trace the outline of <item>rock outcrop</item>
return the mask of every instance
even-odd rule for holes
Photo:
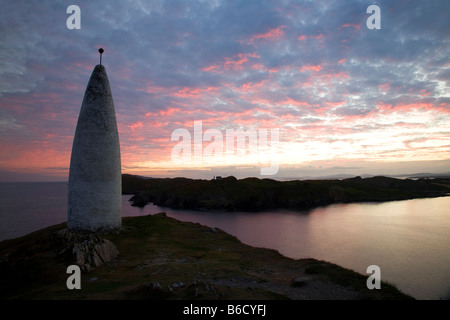
[[[65,256],[67,261],[68,260],[78,265],[83,269],[89,270],[93,267],[96,267],[110,262],[115,259],[119,252],[116,246],[109,240],[101,238],[99,235],[90,233],[80,233],[72,232],[66,229],[64,229],[53,234],[57,248],[55,254],[58,256]]]

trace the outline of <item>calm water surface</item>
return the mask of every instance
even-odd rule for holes
[[[131,196],[123,196],[123,216],[138,216],[165,211],[167,215],[183,221],[196,222],[213,227],[217,227],[235,236],[243,242],[250,245],[274,249],[291,258],[313,258],[329,261],[365,274],[368,266],[374,264],[380,266],[382,280],[393,283],[401,290],[419,299],[450,299],[450,197],[389,202],[377,204],[357,204],[333,205],[301,213],[285,210],[254,213],[235,212],[231,213],[212,212],[180,211],[149,205],[142,209],[130,206],[128,200]],[[0,183],[0,240],[17,237],[50,225],[66,221],[67,183]]]

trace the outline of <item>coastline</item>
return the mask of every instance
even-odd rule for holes
[[[182,178],[146,178],[137,176],[122,174],[122,194],[134,195],[129,200],[133,206],[142,207],[150,203],[162,207],[202,211],[232,212],[237,211],[253,212],[276,209],[285,209],[301,211],[339,203],[347,204],[352,203],[381,202],[448,196],[450,192],[450,178],[416,179],[400,179],[378,176],[367,178],[358,177],[339,180],[303,180],[279,181],[270,179],[248,178],[239,180],[233,177],[209,180],[205,180]]]
[[[294,260],[283,256],[274,250],[253,247],[243,244],[236,238],[216,228],[211,228],[198,224],[179,221],[162,214],[123,218],[123,226],[120,233],[102,236],[116,245],[120,253],[115,259],[105,264],[82,272],[82,290],[70,290],[66,288],[66,267],[74,263],[73,257],[59,256],[55,250],[55,242],[51,235],[65,228],[65,223],[46,228],[16,239],[0,241],[1,299],[45,299],[69,299],[82,300],[101,299],[138,300],[142,299],[159,300],[224,300],[230,299],[239,300],[314,300],[413,299],[393,286],[382,281],[382,290],[368,290],[366,284],[366,276],[330,263],[313,259]]]

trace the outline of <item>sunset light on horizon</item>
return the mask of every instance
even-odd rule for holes
[[[68,2],[43,1],[22,3],[6,1],[0,14],[0,181],[67,181],[73,139],[83,97],[92,70],[99,61],[98,48],[105,48],[102,63],[106,68],[114,100],[121,150],[122,173],[159,177],[212,178],[217,175],[226,176],[287,179],[345,174],[355,175],[372,174],[395,175],[421,173],[450,173],[450,1],[219,1],[76,1],[81,11],[81,29],[66,28]],[[365,10],[374,3],[380,7],[382,29],[369,29],[365,24],[370,16]],[[261,169],[276,165],[275,169],[263,175]],[[178,153],[183,143],[191,154]],[[242,140],[232,138],[233,134],[242,136]]]

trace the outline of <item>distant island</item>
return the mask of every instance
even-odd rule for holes
[[[129,200],[133,206],[143,207],[150,203],[167,208],[212,211],[244,211],[248,212],[275,209],[308,210],[316,207],[339,203],[372,202],[379,202],[443,196],[450,195],[450,178],[445,177],[410,179],[402,179],[380,176],[366,178],[356,177],[344,179],[322,180],[302,180],[282,181],[254,178],[237,179],[233,176],[215,178],[210,180],[182,178],[149,178],[126,174],[122,174],[122,193],[133,195]]]

